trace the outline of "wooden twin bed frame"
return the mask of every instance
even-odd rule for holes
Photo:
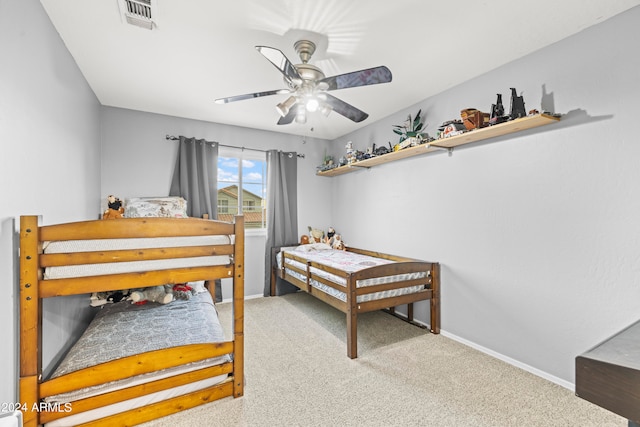
[[[430,300],[430,332],[438,335],[440,331],[440,265],[436,262],[429,262],[367,250],[347,247],[348,251],[372,257],[395,261],[392,263],[365,268],[353,273],[349,273],[332,267],[308,260],[290,252],[281,251],[281,247],[272,248],[273,266],[271,276],[271,296],[276,295],[276,278],[280,278],[323,301],[346,314],[347,354],[352,359],[357,357],[357,328],[358,314],[371,311],[387,309],[394,314],[396,306],[408,304],[406,320],[413,323],[413,302]],[[427,275],[423,278],[359,287],[357,281],[375,278],[415,273],[426,271]],[[380,297],[364,302],[358,302],[358,297],[378,292],[391,290],[420,284],[420,290],[407,294],[389,297]],[[312,286],[311,281],[316,281],[335,289],[346,293],[346,302]],[[346,286],[339,285],[316,274],[311,270],[315,268],[333,274],[346,280]],[[287,259],[298,261],[306,265],[304,270],[286,264]],[[305,280],[301,280],[288,273],[289,269],[305,276]],[[276,257],[281,257],[279,268]]]
[[[134,425],[229,396],[238,397],[243,395],[244,341],[244,221],[242,216],[236,216],[234,223],[192,218],[135,218],[89,221],[39,227],[37,216],[22,216],[20,227],[20,359],[19,399],[24,409],[24,426],[36,426],[70,415],[177,386],[220,375],[227,375],[225,379],[216,385],[146,406],[112,415],[83,425]],[[211,281],[210,292],[214,292],[213,279],[231,278],[233,282],[233,340],[216,343],[184,345],[122,358],[48,380],[42,378],[42,302],[44,298],[116,290],[120,290],[201,280]],[[52,254],[43,254],[43,243],[47,241],[146,238],[205,235],[227,235],[231,243],[222,245],[180,247]],[[225,265],[198,266],[120,274],[111,274],[88,277],[44,280],[43,272],[46,267],[109,263],[117,263],[125,261],[158,260],[212,256],[225,255],[231,260]],[[77,401],[63,411],[42,404],[44,398],[59,393],[148,373],[214,357],[220,355],[231,355],[228,362]]]

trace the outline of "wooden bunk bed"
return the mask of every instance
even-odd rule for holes
[[[100,220],[40,226],[37,216],[22,216],[20,223],[20,361],[19,397],[23,410],[24,426],[49,425],[134,425],[229,396],[243,396],[244,242],[244,219],[236,215],[234,223],[192,218],[131,218],[112,220]],[[57,370],[65,364],[66,358],[49,378],[42,378],[42,356],[43,298],[130,289],[211,280],[210,288],[185,301],[139,306],[127,301],[104,305],[95,317],[104,319],[119,311],[126,315],[142,316],[161,310],[169,310],[160,316],[203,316],[207,323],[217,323],[217,329],[200,327],[208,337],[222,337],[214,342],[184,342],[186,334],[167,334],[183,343],[168,342],[168,346],[122,357],[58,375]],[[213,298],[213,279],[231,278],[233,283],[232,340],[226,340],[219,324]],[[48,247],[63,244],[58,253],[48,253]],[[78,399],[64,398],[65,393],[78,393]],[[65,269],[85,271],[76,275],[66,273]],[[147,334],[151,324],[137,326]],[[90,351],[100,355],[109,352],[94,348]],[[83,393],[86,388],[98,389],[92,393]],[[48,274],[56,268],[63,271],[58,274]],[[69,243],[75,248],[70,250],[64,245]],[[200,337],[188,338],[198,341]]]
[[[384,309],[394,313],[397,306],[408,304],[406,320],[413,322],[413,302],[430,300],[430,331],[434,334],[440,334],[440,265],[436,262],[429,262],[372,251],[348,247],[344,250],[336,250],[320,243],[313,243],[296,246],[272,248],[273,267],[271,277],[271,296],[275,295],[276,278],[280,278],[323,301],[346,314],[347,354],[352,359],[357,357],[357,328],[358,314],[366,312]]]

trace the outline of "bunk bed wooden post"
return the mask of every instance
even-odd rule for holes
[[[19,294],[20,302],[20,363],[19,402],[25,405],[27,410],[23,411],[23,425],[29,427],[38,425],[37,412],[31,410],[32,406],[38,403],[38,382],[41,371],[41,333],[40,322],[42,314],[42,309],[38,293],[38,266],[39,240],[38,216],[22,216],[20,222],[20,290]]]
[[[235,216],[235,242],[234,265],[233,311],[234,347],[234,393],[234,397],[238,397],[243,395],[244,376],[244,248],[244,220],[243,216]]]
[[[440,334],[440,328],[441,317],[440,306],[440,263],[432,263],[431,268],[431,284],[432,296],[430,300],[430,316],[431,324],[430,331],[435,334]]]

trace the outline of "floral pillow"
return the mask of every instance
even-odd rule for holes
[[[187,201],[181,197],[157,197],[153,198],[134,198],[126,199],[124,205],[125,210],[124,215],[127,218],[142,217],[165,217],[184,218],[188,217],[187,212]]]

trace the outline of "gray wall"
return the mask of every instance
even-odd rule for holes
[[[18,216],[28,214],[42,215],[42,224],[48,224],[80,220],[95,216],[100,204],[100,172],[99,104],[41,6],[37,0],[0,0],[0,109],[0,187],[3,202],[0,206],[0,282],[6,291],[0,301],[1,346],[0,351],[0,402],[15,402],[17,398],[18,342]],[[87,305],[74,300],[66,302],[53,298],[44,304],[45,330],[43,336],[45,365],[59,356],[65,342],[82,327]]]
[[[581,33],[422,102],[335,142],[335,153],[344,154],[344,145],[350,139],[359,150],[374,142],[398,141],[390,128],[422,107],[432,135],[443,121],[458,118],[461,109],[473,107],[488,112],[500,92],[508,110],[510,86],[523,93],[527,109],[543,108],[567,115],[558,124],[457,149],[451,155],[440,152],[333,178],[333,223],[351,245],[442,262],[442,332],[571,387],[574,380],[574,357],[640,318],[640,166],[640,145],[637,138],[640,56],[631,51],[632,41],[640,39],[640,6]],[[416,308],[420,320],[428,321],[428,304]]]

